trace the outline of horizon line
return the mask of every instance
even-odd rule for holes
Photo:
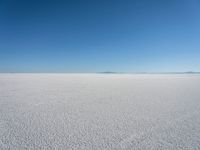
[[[145,72],[147,71],[135,72],[122,72],[108,71],[104,71],[102,72],[0,72],[0,74],[5,74],[3,73],[8,74],[200,74],[200,71],[160,71],[162,72],[156,71],[151,71],[147,72],[149,71]]]

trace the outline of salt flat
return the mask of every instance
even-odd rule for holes
[[[200,149],[200,75],[176,74],[140,74],[57,74],[0,74],[0,149],[22,150],[27,149],[53,149],[94,150],[98,149],[107,150],[120,150],[127,149],[146,150],[165,149],[172,150],[177,149],[194,150]]]

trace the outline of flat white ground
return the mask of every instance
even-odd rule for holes
[[[143,150],[168,149],[166,150],[182,149],[189,150],[200,149],[200,75],[188,75],[184,74],[180,75],[133,75],[79,74],[0,74],[0,149],[22,150],[25,149],[57,149],[94,150],[98,149],[107,150],[139,149]]]

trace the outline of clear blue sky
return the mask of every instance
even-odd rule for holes
[[[200,71],[200,0],[62,0],[0,0],[0,72],[97,72],[106,71],[135,72],[148,71],[152,72],[173,71]]]

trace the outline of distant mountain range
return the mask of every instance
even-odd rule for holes
[[[98,72],[96,73],[103,74],[200,74],[200,72],[189,71],[185,72],[128,72],[130,73],[126,72],[119,72],[109,71],[105,71],[103,72]]]

